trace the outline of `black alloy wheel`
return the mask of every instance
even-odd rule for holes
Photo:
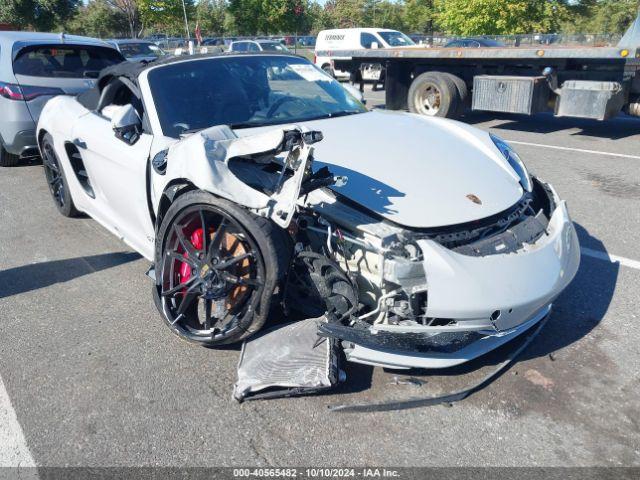
[[[168,326],[182,339],[208,346],[220,345],[238,341],[256,331],[264,324],[274,290],[282,269],[278,263],[275,229],[271,221],[253,215],[237,205],[204,192],[194,191],[186,194],[175,202],[167,213],[158,233],[156,245],[156,285],[154,293],[156,304]]]
[[[46,180],[55,205],[59,212],[66,217],[73,217],[78,215],[78,211],[75,207],[62,166],[56,154],[54,147],[53,140],[50,134],[46,134],[42,141],[41,148],[43,159],[43,164]]]

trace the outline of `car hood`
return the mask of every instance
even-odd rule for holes
[[[324,140],[315,145],[315,168],[327,165],[334,174],[348,176],[348,183],[335,191],[391,221],[408,227],[423,228],[460,224],[488,217],[509,208],[521,198],[523,191],[517,176],[504,160],[487,133],[455,121],[395,112],[373,111],[367,113],[305,123],[306,127],[324,132]]]

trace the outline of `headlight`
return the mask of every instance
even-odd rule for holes
[[[498,149],[503,155],[520,179],[521,186],[527,191],[532,192],[532,183],[531,178],[524,163],[512,147],[503,140],[493,134],[489,134],[492,140]]]

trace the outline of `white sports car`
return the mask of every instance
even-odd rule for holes
[[[220,55],[171,58],[147,64],[126,63],[103,70],[95,88],[76,97],[62,95],[51,100],[42,113],[36,133],[55,206],[67,217],[84,211],[153,263],[154,299],[167,325],[182,338],[208,346],[237,342],[260,329],[270,313],[283,311],[293,318],[327,317],[322,333],[340,340],[348,360],[394,368],[451,366],[470,360],[519,335],[549,315],[552,303],[573,278],[579,266],[579,242],[565,206],[551,186],[532,176],[512,148],[497,137],[458,122],[397,112],[368,111],[354,95],[305,59],[287,54]]]

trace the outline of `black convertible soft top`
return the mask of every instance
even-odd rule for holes
[[[123,77],[128,79],[136,86],[138,86],[138,76],[145,70],[153,66],[165,63],[172,63],[168,60],[176,61],[182,57],[169,57],[171,58],[151,62],[143,61],[137,62],[125,61],[118,64],[107,67],[101,71],[94,87],[78,95],[77,99],[86,109],[93,110],[97,107],[101,94],[102,90],[109,82],[113,78]]]

